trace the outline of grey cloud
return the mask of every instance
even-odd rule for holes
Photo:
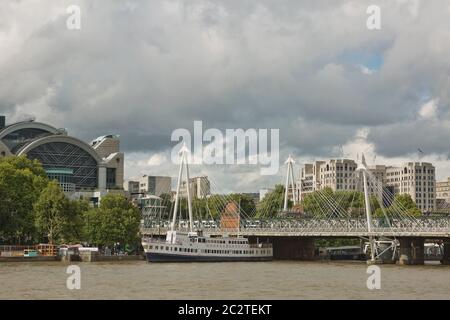
[[[276,1],[110,1],[96,2],[80,0],[76,1],[42,1],[36,9],[36,20],[32,20],[25,4],[21,4],[14,9],[6,0],[0,4],[0,34],[10,34],[13,25],[18,25],[23,37],[17,51],[0,58],[0,111],[13,120],[21,113],[33,114],[41,121],[52,121],[55,126],[67,128],[73,134],[87,140],[103,134],[114,133],[122,135],[122,149],[132,152],[158,152],[171,147],[170,134],[175,128],[192,128],[193,120],[203,120],[206,128],[280,128],[282,147],[285,151],[313,157],[330,155],[334,147],[348,142],[362,126],[371,129],[368,139],[380,153],[388,155],[407,154],[412,147],[413,136],[432,152],[443,152],[450,147],[448,139],[438,139],[438,131],[446,132],[449,119],[450,23],[447,1],[420,1],[417,17],[410,1],[378,1],[382,9],[382,30],[373,32],[366,29],[366,8],[373,1]],[[430,127],[415,116],[426,99],[438,99],[440,104],[438,117]],[[65,28],[65,6],[78,2],[82,8],[82,30],[70,31]],[[360,54],[378,54],[382,60],[381,67],[371,75],[363,74],[359,65],[366,62]],[[42,22],[46,11],[50,15],[56,7],[61,10],[53,18]],[[429,137],[421,137],[417,128],[427,133]]]

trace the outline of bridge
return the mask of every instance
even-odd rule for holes
[[[246,220],[246,224],[239,227],[239,229],[228,228],[224,229],[219,227],[203,226],[200,223],[195,230],[200,231],[207,235],[219,235],[224,233],[233,234],[238,234],[244,236],[279,236],[302,237],[337,237],[342,238],[367,237],[371,236],[380,237],[414,237],[434,239],[439,239],[450,238],[450,219],[446,217],[421,217],[414,220],[391,220],[391,226],[386,226],[385,219],[372,219],[372,230],[368,233],[367,222],[365,219],[353,219],[349,220],[339,219],[327,219],[301,218],[286,220],[278,219],[262,221],[258,220]],[[160,227],[155,226],[148,228],[143,228],[142,232],[148,235],[153,234],[164,233],[170,229],[168,225]],[[180,230],[189,231],[189,229],[181,227]],[[218,221],[216,225],[220,225]]]
[[[370,246],[370,263],[398,262],[402,264],[424,264],[424,244],[426,240],[438,240],[443,243],[444,251],[442,263],[450,265],[450,216],[432,216],[418,215],[395,200],[394,195],[384,188],[381,183],[368,169],[363,156],[353,177],[348,178],[359,182],[359,190],[363,191],[364,196],[361,206],[364,213],[354,217],[351,211],[355,199],[351,199],[350,207],[343,204],[345,195],[334,197],[322,190],[317,190],[313,200],[318,204],[314,206],[315,214],[308,213],[294,217],[285,216],[288,211],[288,195],[290,186],[294,205],[298,199],[293,179],[293,167],[294,161],[290,155],[286,162],[287,166],[286,182],[284,192],[284,206],[277,217],[265,219],[257,219],[244,211],[236,201],[224,195],[220,205],[221,211],[228,207],[230,203],[234,204],[234,213],[239,223],[234,226],[221,225],[220,221],[209,222],[205,224],[200,221],[194,221],[189,187],[186,183],[189,221],[178,221],[178,230],[202,232],[204,235],[219,236],[226,234],[246,237],[253,241],[270,241],[274,247],[274,258],[289,259],[312,260],[315,256],[314,240],[324,238],[358,238],[367,241]],[[175,204],[171,223],[162,224],[156,220],[141,230],[144,236],[162,236],[175,227],[178,213],[180,187],[183,168],[186,172],[186,181],[189,181],[189,170],[187,162],[187,148],[183,148],[180,153],[182,160],[180,166]],[[377,208],[378,216],[374,218],[373,213]],[[389,207],[385,206],[388,199]]]

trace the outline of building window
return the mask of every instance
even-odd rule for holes
[[[106,182],[107,188],[112,188],[116,186],[116,168],[107,168],[106,177]]]

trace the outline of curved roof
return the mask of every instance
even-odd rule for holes
[[[31,150],[41,145],[54,142],[61,142],[70,144],[75,145],[84,150],[94,158],[98,164],[104,164],[101,158],[89,145],[82,141],[78,139],[69,136],[61,135],[53,135],[49,136],[42,137],[32,141],[21,148],[17,153],[17,155],[25,155]]]
[[[95,138],[97,139],[92,140],[90,144],[92,145],[90,146],[93,146],[97,144],[107,138],[111,138],[116,139],[120,137],[118,135],[114,135],[110,134],[112,135],[105,135]]]
[[[56,128],[46,124],[38,122],[31,121],[27,121],[25,122],[20,122],[6,126],[6,127],[0,130],[0,139],[1,139],[9,134],[14,132],[18,130],[30,128],[35,129],[40,129],[48,132],[54,134],[59,134],[62,132]]]

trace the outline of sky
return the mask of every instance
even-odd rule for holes
[[[171,133],[178,128],[193,129],[194,121],[203,121],[203,128],[232,129],[280,129],[280,169],[277,175],[263,176],[256,165],[191,165],[191,175],[208,175],[222,191],[254,192],[284,181],[284,159],[290,154],[294,156],[296,175],[302,163],[336,157],[356,158],[358,154],[365,153],[369,164],[401,165],[405,161],[429,161],[436,166],[439,181],[450,175],[450,3],[445,0],[384,0],[358,1],[285,0],[279,1],[185,0],[99,1],[77,0],[1,0],[0,5],[0,114],[6,115],[8,123],[34,117],[39,121],[68,129],[69,134],[87,141],[106,134],[118,134],[126,157],[125,174],[128,179],[144,174],[177,176],[177,166],[170,161],[170,153],[176,143],[171,140]],[[381,30],[369,30],[366,25],[368,5],[378,5],[381,10]],[[67,9],[72,4],[81,8],[81,29],[67,29]]]

